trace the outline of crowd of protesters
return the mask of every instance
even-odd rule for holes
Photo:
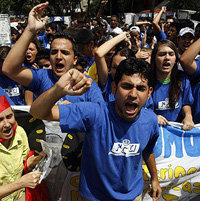
[[[100,12],[107,2],[103,0],[97,16],[90,21],[79,19],[72,21],[72,26],[66,26],[62,23],[52,22],[47,24],[47,17],[40,18],[48,3],[40,4],[32,9],[29,14],[28,21],[17,29],[11,28],[12,43],[11,47],[5,46],[0,46],[0,95],[4,98],[0,98],[0,153],[6,151],[11,154],[13,143],[16,137],[14,129],[15,121],[10,105],[31,105],[31,113],[34,117],[51,121],[60,121],[62,131],[71,133],[75,136],[79,136],[81,131],[85,133],[85,142],[77,142],[76,146],[83,147],[83,155],[81,165],[81,172],[80,191],[83,198],[89,200],[141,200],[142,188],[142,174],[140,164],[142,156],[148,167],[152,177],[152,196],[156,201],[161,195],[161,191],[156,173],[155,159],[152,151],[158,136],[157,125],[167,125],[170,121],[181,122],[183,130],[191,130],[195,124],[200,123],[200,93],[199,88],[200,61],[199,57],[200,47],[200,36],[199,31],[200,23],[195,26],[191,20],[180,20],[173,17],[162,18],[162,14],[166,12],[164,5],[152,22],[150,18],[141,18],[134,24],[125,24],[125,18],[112,15],[110,19],[102,18]],[[36,172],[20,177],[22,173],[22,165],[28,154],[29,149],[27,140],[24,136],[21,140],[26,146],[24,152],[16,155],[21,158],[17,177],[13,180],[5,179],[3,174],[12,175],[9,171],[0,175],[0,198],[7,200],[18,200],[22,193],[18,190],[24,187],[35,187],[41,172]],[[140,155],[132,161],[126,156],[118,161],[111,157],[108,148],[108,144],[115,144],[117,139],[121,139],[125,143],[141,143]],[[150,132],[141,138],[137,137],[132,138],[129,132],[143,133],[145,129]],[[6,190],[1,187],[11,184],[15,187],[10,190]],[[130,177],[139,179],[135,182],[129,181]],[[28,180],[25,184],[18,186],[19,182],[23,181]],[[91,177],[96,177],[96,184],[92,182]],[[7,156],[1,158],[1,163],[5,162]],[[30,180],[32,177],[37,178],[32,184]],[[50,201],[59,199],[50,197]],[[134,169],[129,167],[134,164]],[[9,138],[7,135],[12,131]]]

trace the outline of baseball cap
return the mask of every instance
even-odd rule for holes
[[[182,28],[179,32],[178,36],[182,36],[186,34],[187,33],[189,33],[193,35],[194,37],[194,30],[188,27],[184,27],[186,28]]]
[[[132,26],[130,29],[131,33],[133,31],[138,31],[136,32],[140,33],[140,28],[137,26]]]

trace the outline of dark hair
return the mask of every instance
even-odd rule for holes
[[[169,27],[175,27],[177,32],[177,36],[181,28],[181,24],[177,21],[173,21],[175,22],[170,23]]]
[[[1,46],[0,49],[0,73],[2,71],[2,67],[3,63],[11,48],[8,46]]]
[[[76,63],[76,66],[81,65],[79,66],[83,67],[84,70],[88,64],[88,61],[82,56],[83,55],[79,53],[78,55],[78,59]]]
[[[74,39],[68,34],[64,32],[57,32],[53,35],[53,39],[51,45],[55,39],[60,39],[58,38],[63,39],[69,40],[72,44],[72,48],[74,52],[74,54],[76,57],[78,53],[77,46]]]
[[[152,52],[151,59],[151,64],[153,71],[155,79],[157,77],[156,74],[156,55],[160,46],[163,45],[165,45],[171,48],[175,53],[176,59],[176,63],[175,63],[171,73],[171,79],[169,93],[169,105],[171,109],[175,109],[176,102],[178,101],[180,96],[181,90],[181,82],[180,77],[178,73],[178,68],[177,64],[178,60],[178,53],[177,49],[175,45],[172,41],[168,40],[161,40],[154,48]],[[154,84],[155,86],[155,83]]]
[[[11,36],[12,34],[19,35],[19,33],[16,28],[12,27],[11,28]]]
[[[4,60],[8,54],[11,48],[8,46],[1,46],[0,49],[0,60]]]
[[[117,52],[117,54],[120,54],[118,55],[123,56],[127,58],[131,57],[135,57],[135,53],[129,48],[126,47],[122,49]]]
[[[148,86],[151,87],[153,86],[153,75],[151,67],[149,63],[143,60],[132,57],[129,58],[122,61],[121,62],[118,67],[117,67],[115,76],[114,81],[117,86],[123,75],[125,75],[130,76],[137,73],[143,78],[148,80]]]
[[[30,43],[36,44],[35,45],[38,52],[41,50],[41,44],[38,39],[34,38]]]
[[[53,22],[49,23],[46,25],[46,28],[51,28],[53,32],[54,30],[57,31],[57,23]]]
[[[115,17],[119,23],[119,19],[117,15],[111,15],[111,16],[110,20],[112,17]]]
[[[92,41],[94,41],[94,45],[97,46],[97,42],[96,37],[92,31],[88,29],[80,29],[75,37],[75,40],[78,46],[79,51],[82,51],[84,47],[85,44],[89,44]]]
[[[39,50],[36,56],[35,62],[38,63],[39,61],[39,60],[43,59],[50,60],[50,50],[42,48],[40,51]]]
[[[113,58],[117,55],[123,56],[127,58],[131,57],[135,57],[135,55],[134,51],[126,47],[122,49],[117,49],[113,55],[112,58],[113,61]]]

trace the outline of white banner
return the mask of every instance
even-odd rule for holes
[[[160,135],[155,148],[156,163],[157,167],[159,181],[163,191],[162,196],[159,200],[162,201],[185,200],[185,201],[200,195],[200,135],[200,131],[198,127],[194,128],[190,131],[185,131],[181,130],[181,124],[174,123],[173,126],[160,127]],[[144,189],[144,200],[147,201],[152,200],[147,193],[150,189],[149,188],[149,172],[145,164],[143,167],[143,177],[145,182]]]

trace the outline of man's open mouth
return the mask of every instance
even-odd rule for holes
[[[138,106],[138,104],[137,103],[133,103],[127,102],[126,104],[125,102],[126,112],[126,113],[130,114],[134,114]]]
[[[56,70],[59,70],[57,71],[62,70],[63,70],[64,66],[62,63],[57,63],[56,66]]]
[[[3,132],[5,136],[6,134],[6,136],[11,134],[11,129],[13,128],[8,128],[10,129],[5,129]]]

